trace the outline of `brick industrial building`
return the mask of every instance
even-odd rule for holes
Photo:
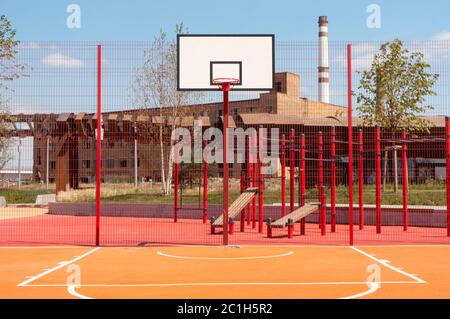
[[[280,134],[288,135],[291,129],[308,134],[307,148],[316,149],[314,134],[321,130],[328,137],[332,126],[336,127],[337,140],[347,141],[346,116],[340,116],[346,109],[336,105],[301,98],[299,76],[291,73],[277,73],[274,92],[262,93],[258,99],[234,101],[230,102],[230,126],[246,128],[251,127],[276,127],[280,129]],[[132,181],[135,177],[135,167],[137,163],[137,180],[150,179],[158,182],[161,172],[161,164],[159,139],[160,127],[164,126],[164,138],[168,141],[171,126],[161,116],[158,108],[144,110],[140,109],[109,113],[103,115],[105,131],[102,146],[102,180],[107,181]],[[53,126],[53,134],[33,134],[34,140],[33,156],[34,162],[33,171],[35,179],[46,180],[47,152],[49,155],[48,162],[49,182],[55,182],[57,176],[68,176],[71,187],[78,187],[78,183],[91,183],[95,180],[96,170],[95,134],[91,134],[96,124],[96,114],[62,114],[55,117],[47,126]],[[204,127],[215,126],[221,127],[221,116],[222,102],[184,106],[183,117],[178,125],[192,128],[194,119],[200,119]],[[433,178],[440,173],[434,169],[442,166],[439,160],[445,157],[438,150],[446,149],[441,145],[436,145],[435,151],[423,148],[423,144],[415,147],[411,146],[410,158],[420,158],[410,165],[410,178],[415,179],[424,172],[419,172],[421,158],[434,158],[431,163],[431,172],[426,173],[428,177]],[[444,117],[428,117],[433,124],[432,136],[443,136]],[[374,141],[373,128],[364,128],[365,148],[370,151],[374,149]],[[230,164],[230,176],[238,178],[245,166],[240,164]],[[345,182],[345,159],[338,167],[338,181]],[[59,156],[62,146],[61,137],[68,132],[67,149],[64,156]],[[346,145],[341,145],[337,148],[338,156],[346,158]],[[366,169],[370,169],[374,154],[366,153]],[[37,121],[39,115],[36,115],[34,130],[43,129],[43,121]],[[325,158],[329,158],[329,139],[325,138]],[[221,173],[221,165],[212,170],[218,177]],[[307,169],[314,172],[315,163],[310,163]],[[359,120],[354,118],[355,136]],[[309,184],[314,184],[314,173],[311,173]],[[367,173],[366,182],[373,182],[373,178]],[[427,166],[427,161],[422,160],[422,165]],[[48,145],[46,139],[50,135]],[[67,180],[63,179],[64,187]]]
[[[335,105],[308,100],[300,97],[300,80],[298,75],[286,72],[276,74],[275,88],[274,92],[262,93],[258,99],[230,101],[230,111],[232,115],[231,126],[257,126],[264,124],[269,124],[280,127],[281,131],[288,131],[291,127],[299,129],[304,123],[308,124],[324,122],[325,127],[340,123],[332,118],[343,111],[342,107]],[[104,114],[105,137],[102,144],[102,177],[105,181],[118,180],[132,180],[134,176],[134,137],[121,133],[119,129],[113,129],[114,124],[127,119],[134,120],[148,120],[153,126],[153,132],[148,134],[148,139],[141,133],[137,138],[137,153],[138,179],[149,179],[158,180],[160,176],[160,167],[161,163],[159,145],[157,141],[161,121],[159,108],[145,109],[139,109]],[[86,183],[92,182],[95,176],[96,163],[95,136],[88,135],[77,138],[77,152],[70,161],[69,168],[73,166],[78,168],[78,176],[81,182]],[[194,119],[203,119],[203,126],[221,125],[221,118],[222,102],[187,106],[180,113],[185,114],[182,121],[181,126],[192,126]],[[46,180],[47,150],[47,137],[36,135],[34,139],[34,148],[33,153],[34,165],[33,169],[35,178]],[[57,174],[61,173],[57,166],[57,152],[58,136],[49,137],[48,149],[49,181],[54,183]],[[232,176],[239,176],[240,168],[236,167],[230,171]],[[69,121],[71,116],[76,123],[76,115],[68,114],[65,119]],[[42,124],[37,123],[34,128],[38,129]],[[91,115],[95,122],[95,114]]]

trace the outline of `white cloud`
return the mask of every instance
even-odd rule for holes
[[[434,35],[433,34],[432,40],[450,40],[450,31],[444,30],[439,32]]]
[[[54,54],[52,54],[48,55],[42,59],[42,63],[52,66],[59,67],[78,68],[83,67],[84,64],[82,60],[78,59],[58,53]]]
[[[40,49],[40,45],[36,42],[20,42],[20,49],[24,49],[35,50]]]

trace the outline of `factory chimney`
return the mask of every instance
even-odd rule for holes
[[[325,103],[329,103],[329,72],[328,49],[328,20],[327,16],[320,16],[318,21],[319,25],[319,41],[318,64],[318,101]]]

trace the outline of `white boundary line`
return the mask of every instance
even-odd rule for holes
[[[379,259],[365,252],[358,248],[352,246],[351,249],[363,255],[392,270],[413,280],[411,281],[362,282],[269,282],[236,282],[232,283],[228,282],[224,283],[219,282],[213,283],[172,283],[138,284],[89,284],[81,285],[84,287],[170,287],[193,286],[295,286],[318,285],[359,285],[364,284],[369,285],[369,289],[363,292],[339,299],[351,299],[366,296],[375,292],[380,288],[381,284],[423,284],[427,282],[416,276],[391,265],[388,261]],[[85,253],[66,262],[61,262],[56,266],[28,279],[16,286],[49,287],[66,287],[69,294],[82,299],[92,299],[92,298],[81,294],[76,291],[80,286],[61,284],[31,284],[32,282],[81,259],[97,251],[101,247],[97,247],[88,251]],[[251,259],[272,258],[292,255],[294,252],[290,251],[284,254],[268,256],[225,258],[198,257],[180,256],[170,255],[157,251],[158,255],[174,258],[185,259]],[[317,246],[279,245],[278,247],[311,247],[315,248],[320,247],[331,247],[335,248],[340,246]],[[362,247],[392,247],[395,245],[381,246],[359,246]],[[411,247],[416,247],[420,246],[429,247],[432,245],[408,245]],[[191,247],[212,247],[210,246],[183,245]],[[240,247],[262,247],[258,245],[252,246],[246,245]],[[60,247],[63,248],[83,248],[81,247]],[[441,248],[444,245],[434,245]],[[405,247],[405,245],[400,245],[396,247]],[[49,248],[47,247],[38,247],[41,248]],[[224,248],[220,246],[217,248]]]
[[[399,273],[413,280],[418,283],[419,283],[423,284],[427,282],[416,276],[391,265],[385,260],[382,260],[375,257],[363,251],[362,250],[352,246],[351,249],[363,255],[392,270],[395,272]]]
[[[129,248],[168,248],[166,247],[174,248],[178,247],[205,248],[228,248],[232,247],[239,246],[239,248],[278,248],[346,248],[353,247],[346,244],[331,245],[311,244],[307,245],[307,244],[300,245],[290,244],[278,244],[274,245],[260,244],[232,244],[228,246],[218,245],[182,245],[184,244],[176,245],[166,245],[157,244],[153,245],[148,245],[140,247],[126,247]],[[450,244],[394,244],[392,245],[358,245],[358,247],[365,248],[388,248],[392,247],[396,248],[409,247],[446,247],[450,247]],[[119,247],[112,247],[105,247],[108,248],[121,248]]]
[[[365,281],[360,282],[356,281],[357,282],[227,282],[183,283],[171,283],[137,284],[83,284],[78,287],[170,287],[193,286],[279,286],[301,286],[334,285],[365,285],[369,284]],[[419,282],[413,281],[384,281],[380,282],[371,282],[374,284],[420,284]],[[30,284],[26,287],[68,287],[68,284]]]
[[[282,254],[275,255],[261,256],[236,257],[228,257],[230,258],[222,257],[207,257],[185,256],[180,256],[168,254],[164,253],[160,251],[157,251],[156,254],[162,256],[171,258],[182,259],[186,259],[207,260],[239,260],[260,259],[265,259],[283,257],[292,255],[294,254],[293,250],[286,253]]]
[[[28,285],[32,282],[49,274],[64,267],[68,266],[68,265],[80,260],[89,255],[99,250],[102,247],[98,247],[92,249],[81,255],[77,257],[76,257],[69,261],[65,261],[61,262],[56,266],[45,271],[37,275],[33,276],[17,285],[19,287],[27,286]]]

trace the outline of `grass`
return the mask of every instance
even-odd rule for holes
[[[160,204],[173,204],[173,195],[165,196],[161,195],[159,184],[148,185],[144,184],[136,188],[131,184],[122,183],[118,184],[108,183],[102,184],[101,193],[103,203],[125,203]],[[446,205],[446,188],[445,183],[433,182],[429,182],[421,184],[411,184],[409,190],[408,205],[436,205],[441,206]],[[20,190],[0,190],[0,196],[5,196],[8,203],[12,204],[23,203],[34,203],[37,195],[53,193],[53,190],[27,188]],[[95,201],[95,185],[83,185],[83,189],[77,190],[71,190],[58,194],[57,201],[62,202],[72,202],[91,203]],[[278,179],[266,180],[264,195],[264,202],[268,204],[281,202],[281,193]],[[211,179],[209,183],[208,204],[222,204],[222,183],[220,179]],[[402,193],[401,184],[398,192],[394,194],[392,185],[387,185],[386,191],[382,193],[382,205],[402,205]],[[201,204],[202,198],[202,193],[198,191],[198,186],[191,189],[183,189],[183,204]],[[338,185],[336,191],[336,200],[338,204],[348,204],[348,186]],[[364,185],[364,203],[369,204],[375,204],[375,185]],[[229,197],[231,202],[239,196],[239,181],[230,179],[230,188]],[[358,184],[354,183],[354,204],[359,202]],[[307,191],[308,198],[318,194],[316,189],[312,188]],[[330,203],[330,189],[327,189],[327,202]],[[289,205],[289,182],[287,188],[287,205]],[[306,201],[312,202],[319,200],[314,198],[310,198]],[[298,188],[295,192],[295,200],[297,203]]]
[[[10,189],[0,189],[0,196],[4,196],[8,204],[26,204],[35,203],[36,197],[42,194],[50,194],[54,193],[54,190],[38,189],[23,189],[19,190],[15,189],[16,190]]]

